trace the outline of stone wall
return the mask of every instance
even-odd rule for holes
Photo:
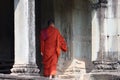
[[[61,73],[63,73],[64,72],[65,68],[65,67],[69,67],[70,66],[64,64],[67,64],[71,63],[73,58],[72,47],[72,11],[73,7],[72,9],[73,5],[73,0],[69,1],[65,0],[54,0],[54,10],[55,22],[56,26],[60,31],[62,35],[63,35],[67,42],[68,50],[66,53],[62,52],[60,58],[59,57],[58,68],[58,74]],[[62,70],[63,68],[64,70]]]
[[[86,0],[74,0],[73,15],[73,26],[72,31],[73,29],[73,54],[74,58],[76,58],[80,60],[85,62],[85,66],[88,73],[92,68],[91,59],[92,55],[92,51],[91,50],[92,48],[91,45],[92,47],[91,42],[91,35],[92,37],[91,32],[92,34],[91,30],[92,32],[91,27],[92,29],[91,24],[91,18],[92,20],[91,16],[91,12],[89,4],[90,3]]]
[[[68,50],[67,54],[61,54],[61,56],[59,60],[58,68],[61,69],[59,68],[64,69],[61,67],[66,67],[64,64],[72,64],[72,62],[74,59],[78,59],[77,60],[85,62],[85,67],[83,68],[86,68],[88,73],[92,68],[93,68],[91,62],[92,51],[91,50],[91,27],[92,29],[91,24],[91,12],[89,8],[89,4],[87,0],[82,1],[78,0],[72,0],[68,2],[67,0],[55,0],[54,3],[54,9],[55,23],[57,27],[58,27],[61,32],[61,33],[65,38],[68,44]],[[68,67],[70,66],[67,66],[67,68]]]

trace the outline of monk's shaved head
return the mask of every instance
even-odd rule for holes
[[[49,25],[54,24],[54,20],[53,19],[49,19],[48,22],[48,26],[51,26]]]

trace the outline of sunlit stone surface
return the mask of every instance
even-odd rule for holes
[[[38,76],[39,70],[37,67],[36,62],[35,51],[36,53],[35,48],[35,11],[34,13],[35,7],[35,0],[14,0],[14,5],[15,21],[15,60],[12,70],[11,68],[12,75],[31,75]]]

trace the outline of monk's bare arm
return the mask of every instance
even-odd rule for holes
[[[60,44],[62,51],[65,51],[66,53],[67,49],[67,44],[64,38],[61,34],[59,34],[59,38]]]

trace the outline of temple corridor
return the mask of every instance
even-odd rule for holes
[[[71,79],[84,80],[90,80],[87,78],[91,78],[95,80],[100,78],[103,80],[108,80],[113,79],[111,80],[119,79],[120,75],[118,75],[120,62],[119,63],[120,56],[120,52],[119,54],[120,48],[120,43],[119,45],[120,37],[120,13],[119,15],[120,7],[120,0],[64,0],[10,0],[4,1],[6,0],[1,0],[0,3],[0,16],[2,20],[0,24],[0,65],[0,73],[3,74],[7,74],[7,75],[11,73],[12,76],[17,75],[17,77],[20,77],[20,75],[24,75],[42,77],[42,70],[43,66],[41,62],[42,58],[40,54],[40,41],[39,37],[41,29],[46,28],[48,19],[52,18],[56,21],[55,22],[56,27],[60,30],[61,34],[65,37],[66,40],[68,45],[68,49],[67,53],[62,52],[57,66],[57,78]],[[0,76],[0,78],[4,78],[1,75]]]

